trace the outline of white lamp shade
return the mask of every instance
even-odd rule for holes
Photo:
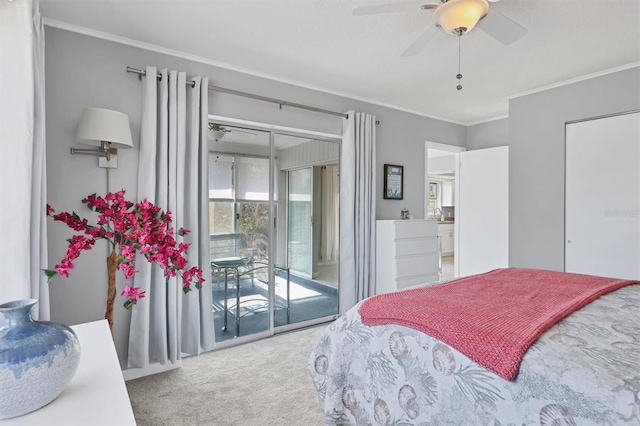
[[[454,30],[461,27],[465,27],[467,32],[472,30],[480,19],[488,12],[489,6],[486,0],[451,0],[441,5],[434,11],[433,18],[436,23],[441,26],[444,31],[450,34],[456,34]]]
[[[102,141],[111,142],[110,148],[131,148],[133,147],[128,116],[122,112],[99,108],[85,108],[83,112],[80,124],[77,131],[76,139],[81,142],[89,145],[100,146]]]

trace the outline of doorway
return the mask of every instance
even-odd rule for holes
[[[433,219],[438,221],[438,234],[440,257],[440,280],[451,279],[458,276],[457,256],[459,231],[457,218],[459,211],[457,200],[459,192],[459,181],[457,177],[459,162],[459,153],[465,151],[465,148],[432,142],[425,142],[425,189],[426,187],[424,214],[425,219]]]
[[[330,286],[316,280],[323,225],[322,216],[314,211],[326,203],[319,183],[314,183],[314,177],[326,163],[340,165],[340,136],[318,133],[210,116],[209,141],[209,212],[214,324],[216,342],[223,347],[265,337],[276,333],[335,319],[338,312],[338,284],[337,263],[334,283]]]

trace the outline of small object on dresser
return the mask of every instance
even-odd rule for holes
[[[410,219],[410,213],[408,209],[407,208],[403,208],[401,211],[401,218],[402,220],[406,220]]]

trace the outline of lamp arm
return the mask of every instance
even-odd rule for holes
[[[85,155],[94,155],[100,157],[106,157],[107,161],[110,161],[110,142],[101,141],[101,148],[90,149],[76,148],[71,147],[70,151],[72,155],[78,154]]]

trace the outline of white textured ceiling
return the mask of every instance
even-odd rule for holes
[[[148,0],[40,0],[41,10],[49,25],[71,28],[77,26],[179,51],[261,75],[459,123],[470,124],[508,115],[508,96],[640,62],[640,0],[502,0],[489,6],[528,29],[525,37],[506,47],[477,28],[462,37],[462,91],[456,91],[458,66],[458,39],[440,32],[417,56],[403,57],[399,56],[431,21],[432,11],[410,12],[354,17],[351,11],[358,6],[406,2],[395,0],[207,0],[156,1]]]

